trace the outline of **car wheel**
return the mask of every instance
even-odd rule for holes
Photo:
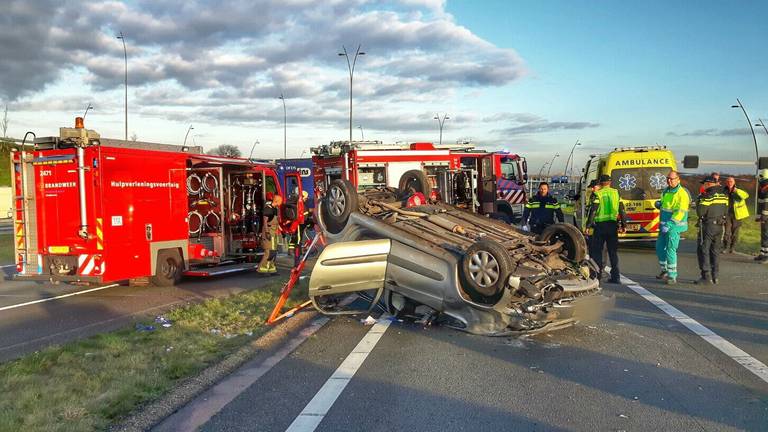
[[[563,242],[564,246],[564,251],[567,258],[574,261],[579,262],[583,261],[587,255],[587,244],[583,235],[578,228],[572,225],[563,223],[558,223],[547,227],[538,235],[538,240],[547,242],[551,244],[559,240]]]
[[[469,247],[461,263],[462,285],[465,291],[473,301],[485,304],[494,304],[500,299],[513,266],[512,260],[504,246],[492,240],[480,240]]]
[[[398,185],[399,185],[398,189],[403,192],[407,192],[409,187],[413,187],[416,192],[420,192],[426,196],[428,196],[432,189],[430,180],[422,170],[408,170],[400,178]]]
[[[323,222],[327,230],[334,234],[340,233],[346,225],[350,215],[354,211],[358,209],[358,198],[356,189],[349,180],[337,179],[330,184],[323,200],[322,210]]]
[[[177,250],[163,250],[158,253],[155,274],[151,278],[152,285],[161,286],[173,286],[181,280],[182,272],[182,260]]]

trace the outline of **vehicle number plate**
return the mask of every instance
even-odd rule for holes
[[[641,227],[641,224],[627,224],[627,230],[630,231],[640,231]]]

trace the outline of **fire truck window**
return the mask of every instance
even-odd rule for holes
[[[386,186],[386,171],[385,167],[360,167],[358,170],[358,189],[360,190],[378,187]]]
[[[503,178],[507,180],[516,181],[518,177],[517,176],[517,165],[515,161],[509,158],[505,158],[500,160],[501,166],[501,174]]]
[[[273,177],[267,175],[266,180],[266,193],[270,193],[270,192],[274,194],[278,192],[277,191],[276,183]]]
[[[290,176],[286,178],[286,188],[285,192],[288,200],[297,200],[298,198],[299,186],[296,177]]]
[[[461,161],[461,167],[464,169],[469,169],[476,170],[477,168],[477,162],[476,158],[468,157],[463,157],[465,158],[461,158],[460,163]]]

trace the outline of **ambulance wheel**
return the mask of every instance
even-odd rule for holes
[[[567,258],[573,261],[580,262],[586,258],[587,254],[587,244],[583,235],[576,226],[565,223],[559,223],[546,227],[538,237],[538,240],[547,242],[551,244],[557,241],[562,241],[564,245],[564,251]]]
[[[403,192],[407,192],[410,187],[414,188],[415,192],[419,192],[428,197],[432,189],[430,180],[423,170],[408,170],[400,178],[398,185],[399,185],[398,189]]]
[[[339,234],[344,228],[352,212],[358,210],[358,196],[355,186],[347,180],[341,179],[337,179],[332,181],[323,200],[321,208],[323,221],[323,224],[328,231],[333,234]]]
[[[461,280],[463,289],[473,301],[484,304],[494,304],[500,300],[507,282],[508,277],[513,267],[513,263],[505,247],[499,243],[491,240],[480,240],[469,247],[461,262]]]
[[[177,250],[161,250],[158,254],[155,275],[151,277],[152,283],[157,286],[172,286],[176,284],[181,280],[182,272],[182,260]]]

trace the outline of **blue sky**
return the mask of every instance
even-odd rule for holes
[[[768,2],[687,2],[543,1],[341,0],[318,2],[309,0],[209,1],[138,0],[127,2],[59,2],[51,0],[9,1],[0,20],[0,103],[9,104],[9,135],[20,136],[28,129],[40,135],[53,135],[91,102],[95,108],[88,116],[88,126],[108,137],[123,137],[122,44],[113,37],[122,30],[126,35],[129,60],[129,134],[150,142],[180,143],[189,125],[195,126],[189,140],[208,148],[221,144],[235,144],[246,154],[257,139],[257,156],[268,158],[282,156],[282,105],[277,95],[286,94],[289,156],[299,156],[312,146],[348,137],[348,77],[345,62],[336,55],[342,46],[355,47],[359,43],[368,54],[359,60],[355,76],[355,126],[362,125],[366,138],[388,142],[437,140],[435,113],[449,113],[443,141],[467,139],[490,149],[508,149],[529,157],[532,172],[559,151],[553,172],[563,168],[571,144],[580,139],[577,166],[591,153],[600,153],[616,146],[666,144],[680,156],[696,152],[709,159],[751,159],[755,151],[742,112],[729,108],[739,96],[754,121],[768,116]],[[768,136],[757,130],[762,152],[768,155]]]

